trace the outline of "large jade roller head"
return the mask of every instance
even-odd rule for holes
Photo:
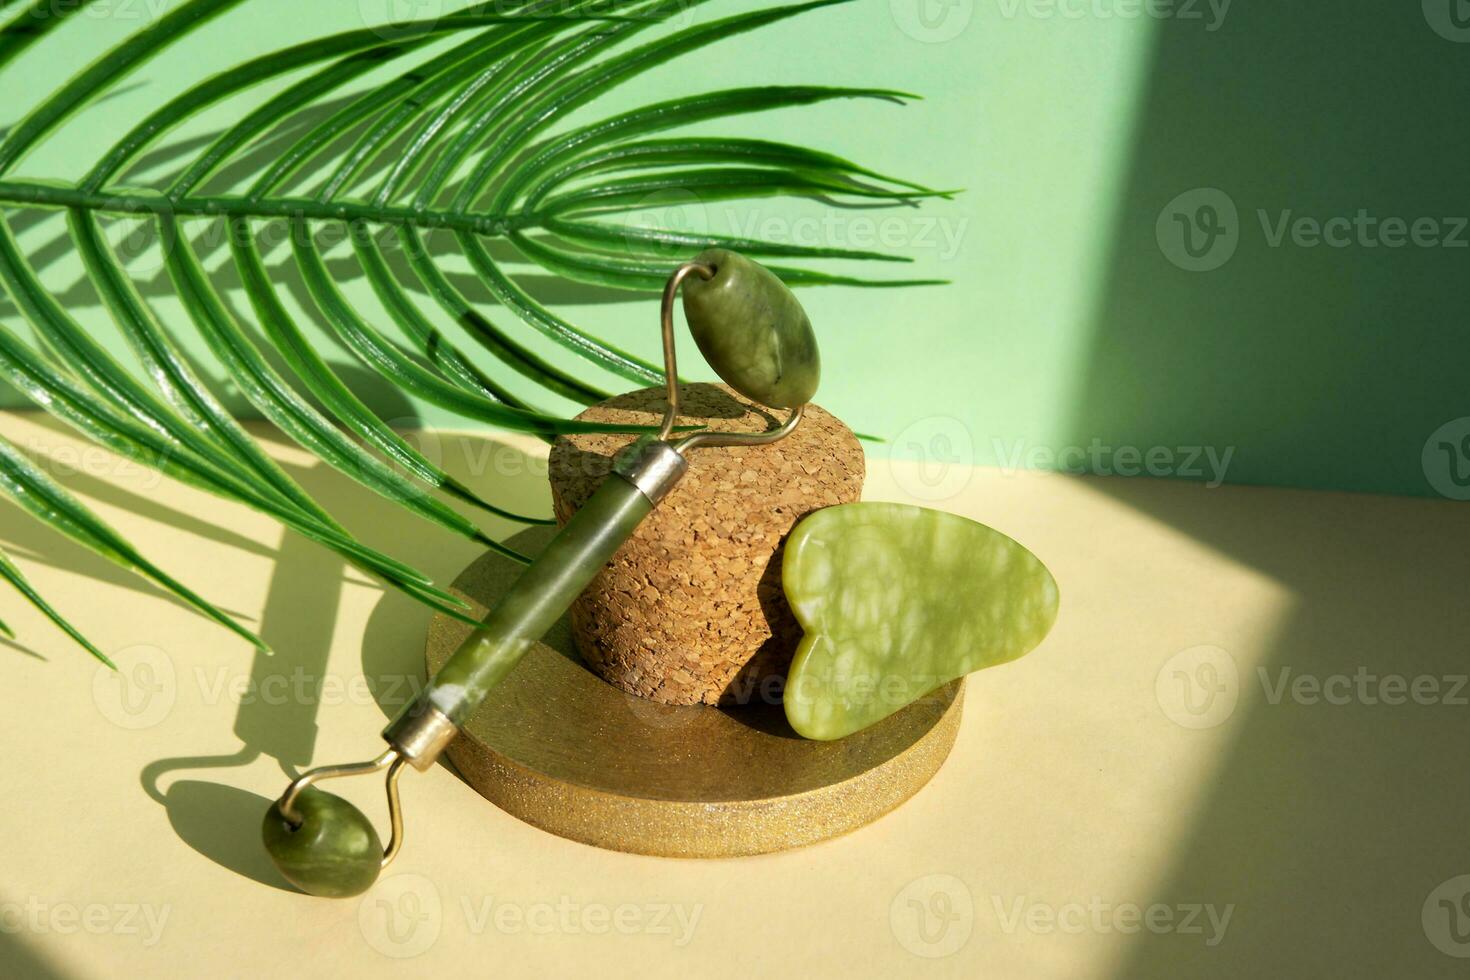
[[[759,445],[783,438],[796,427],[820,380],[820,357],[810,320],[792,292],[768,269],[736,252],[717,248],[706,250],[674,271],[664,288],[661,319],[668,402],[658,437],[667,442],[679,412],[679,393],[672,306],[682,286],[685,315],[695,341],[708,362],[722,380],[746,397],[767,407],[792,409],[784,426],[766,433],[700,433],[671,445],[677,456],[699,446]]]
[[[726,383],[750,399],[772,408],[795,408],[811,401],[820,379],[820,361],[815,335],[808,317],[791,291],[771,271],[735,252],[714,248],[700,254],[692,264],[711,271],[709,277],[695,276],[683,286],[683,306],[691,334],[708,363]]]
[[[793,432],[818,384],[820,365],[812,326],[797,300],[776,276],[742,255],[714,248],[675,269],[664,289],[661,314],[668,403],[656,438],[641,438],[618,460],[611,475],[506,592],[417,697],[382,733],[389,747],[370,762],[313,769],[295,780],[267,814],[262,828],[267,851],[284,876],[307,893],[333,898],[364,892],[397,853],[403,838],[397,781],[406,763],[422,771],[431,767],[486,695],[568,608],[687,469],[686,453],[700,447],[769,444]],[[671,439],[680,412],[672,310],[682,285],[690,330],[713,370],[737,392],[763,405],[790,411],[783,424],[764,432],[701,431]],[[325,779],[385,771],[391,834],[385,847],[365,816],[346,800],[316,788]]]

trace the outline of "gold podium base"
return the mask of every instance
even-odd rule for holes
[[[600,679],[578,658],[565,616],[491,694],[446,752],[465,781],[497,806],[526,822],[560,836],[601,847],[642,854],[679,857],[728,857],[773,852],[833,838],[868,824],[905,801],[929,781],[952,749],[961,716],[963,681],[953,682],[869,729],[832,743],[802,739],[789,728],[779,703],[724,708],[666,705],[625,694]],[[473,604],[477,616],[512,583],[521,566],[489,552],[459,574],[452,591]],[[469,625],[435,615],[428,632],[426,660],[431,675],[470,633]],[[536,553],[554,531],[539,527],[519,535],[511,542],[523,552]]]

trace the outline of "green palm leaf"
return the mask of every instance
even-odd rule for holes
[[[0,550],[0,578],[4,579],[19,593],[95,658],[115,669],[114,663],[43,598],[4,552]],[[16,638],[13,630],[0,620],[0,633],[10,639]]]
[[[119,534],[52,480],[7,441],[0,439],[0,489],[30,512],[57,530],[109,560],[149,578],[203,613],[248,640],[259,649],[269,650],[263,640],[146,559]],[[33,601],[33,595],[18,577],[5,575]],[[41,609],[75,636],[75,631],[44,605]],[[105,663],[108,659],[89,646]]]
[[[431,607],[464,618],[463,605],[416,570],[372,548],[339,523],[258,446],[185,353],[187,332],[197,332],[214,364],[262,416],[322,461],[421,519],[517,558],[441,495],[515,523],[548,523],[496,504],[494,486],[471,487],[424,456],[372,410],[294,316],[259,238],[267,228],[283,228],[311,317],[355,361],[406,395],[477,423],[549,439],[566,432],[643,430],[577,422],[536,406],[524,387],[585,406],[620,386],[661,383],[659,367],[565,320],[512,275],[493,241],[530,267],[614,289],[656,291],[677,257],[714,245],[797,261],[908,261],[902,255],[638,226],[625,220],[650,194],[677,190],[706,201],[780,195],[905,205],[950,193],[887,175],[825,151],[772,141],[676,133],[696,123],[841,99],[911,100],[891,89],[782,86],[735,88],[662,101],[568,128],[566,117],[643,72],[719,41],[842,2],[819,0],[736,14],[670,30],[668,20],[714,0],[538,0],[474,3],[434,20],[342,32],[282,48],[210,74],[161,102],[72,182],[23,177],[17,169],[30,153],[165,50],[217,18],[249,16],[247,0],[181,0],[42,99],[0,139],[0,208],[61,211],[66,242],[133,356],[124,365],[47,290],[7,220],[0,220],[0,279],[35,341],[0,322],[0,377],[95,442],[174,478],[255,508]],[[254,644],[259,638],[153,564],[10,445],[0,441],[0,488],[48,525],[148,578]],[[108,241],[102,218],[127,216],[153,231],[182,320],[165,318]],[[0,0],[0,68],[68,26],[93,1]],[[144,186],[129,176],[148,152],[206,112],[264,87],[272,92],[175,164],[173,174]],[[501,311],[493,316],[465,294],[427,239],[444,231]],[[328,230],[345,244],[382,312],[361,306],[329,266]],[[0,553],[0,576],[95,656],[107,659],[38,595],[11,560]],[[912,285],[926,280],[879,279],[794,266],[776,270],[791,284]],[[224,256],[247,300],[237,308],[206,269],[216,237],[198,230],[223,230]],[[251,162],[267,144],[276,147],[264,163]]]

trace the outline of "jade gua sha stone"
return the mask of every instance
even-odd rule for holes
[[[787,719],[798,734],[811,739],[835,740],[865,728],[955,678],[1023,656],[1043,640],[1058,615],[1058,586],[1044,565],[1024,547],[997,531],[957,515],[904,504],[858,503],[825,508],[805,518],[789,535],[782,566],[783,588],[804,634],[788,674],[784,703]]]

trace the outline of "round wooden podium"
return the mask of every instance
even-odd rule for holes
[[[722,707],[662,704],[622,692],[599,678],[579,657],[565,616],[489,696],[446,753],[464,779],[487,799],[518,818],[557,835],[601,847],[644,854],[680,857],[724,857],[765,853],[818,842],[855,830],[900,805],[929,781],[952,749],[961,716],[963,681],[953,682],[869,729],[832,743],[802,739],[788,727],[780,703]],[[513,581],[521,566],[488,552],[457,577],[452,590],[473,604],[477,616]],[[430,624],[425,657],[434,674],[471,630],[463,623],[438,615]],[[536,527],[510,541],[521,551],[535,554],[555,531]]]

